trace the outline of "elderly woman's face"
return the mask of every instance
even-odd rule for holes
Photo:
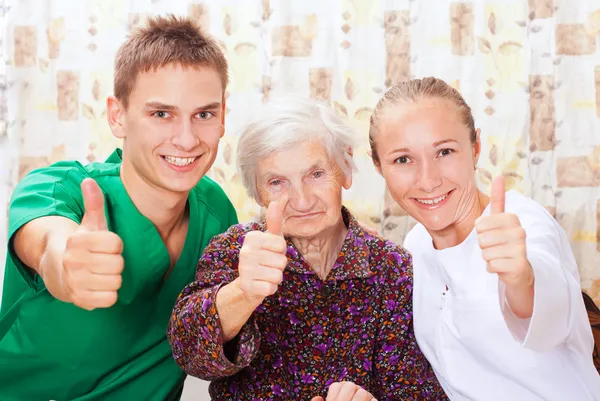
[[[474,177],[474,166],[477,162],[479,151],[479,142],[472,144],[469,130],[461,120],[458,108],[446,100],[433,99],[421,101],[413,105],[399,105],[391,106],[384,112],[379,131],[375,140],[380,163],[377,167],[384,178],[392,196],[411,216],[430,230],[439,231],[461,221],[469,212],[477,193]]]
[[[264,159],[259,163],[257,184],[261,203],[266,206],[273,200],[286,202],[283,219],[283,231],[286,236],[302,238],[311,238],[339,223],[341,216],[342,194],[342,187],[348,189],[351,184],[351,177],[345,177],[341,169],[329,158],[323,145],[317,142],[308,142],[272,154]]]

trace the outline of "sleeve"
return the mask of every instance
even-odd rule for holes
[[[45,287],[39,275],[32,273],[30,269],[21,262],[16,253],[12,243],[13,237],[19,229],[32,220],[47,216],[61,216],[79,223],[83,215],[83,203],[79,186],[84,177],[82,173],[71,167],[50,166],[46,168],[35,170],[21,180],[14,190],[9,207],[8,252],[7,256],[14,264],[27,284],[35,290],[41,292]]]
[[[372,393],[377,400],[448,400],[429,363],[421,351],[416,340],[413,327],[412,308],[412,262],[409,254],[395,247],[388,259],[394,264],[388,269],[387,282],[382,298],[380,321],[380,331],[377,338],[374,361],[377,388]]]
[[[526,233],[527,258],[531,265],[534,273],[534,304],[532,317],[523,320],[513,314],[506,300],[504,283],[499,283],[499,296],[504,318],[508,328],[513,336],[523,347],[541,352],[547,351],[564,342],[569,337],[577,319],[586,319],[585,310],[582,306],[580,282],[577,265],[565,233],[549,214],[535,210],[533,212],[517,214]]]
[[[250,318],[242,328],[238,336],[227,344],[223,343],[220,321],[216,305],[216,297],[220,288],[237,278],[237,269],[239,254],[243,240],[243,233],[239,225],[231,227],[227,232],[212,239],[205,249],[197,267],[196,280],[184,288],[177,301],[170,320],[167,334],[173,353],[173,357],[187,374],[206,380],[213,380],[233,375],[249,365],[258,351],[261,339],[254,317]]]

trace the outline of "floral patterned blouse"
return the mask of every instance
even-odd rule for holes
[[[410,256],[404,249],[378,236],[372,236],[363,231],[348,211],[344,207],[343,216],[349,230],[339,255],[326,280],[321,280],[304,259],[292,242],[288,240],[287,256],[289,261],[277,293],[265,299],[233,341],[223,344],[216,300],[218,289],[236,278],[239,253],[246,233],[253,230],[265,230],[264,222],[233,226],[225,233],[214,238],[206,248],[197,267],[196,280],[184,289],[178,299],[169,324],[168,335],[176,361],[190,375],[211,381],[210,394],[214,400],[308,400],[317,395],[326,396],[328,386],[333,382],[352,381],[369,391],[378,400],[447,400],[429,364],[419,349],[413,332],[412,311],[412,269]]]

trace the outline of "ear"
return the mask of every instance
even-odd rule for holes
[[[349,174],[347,174],[343,173],[342,186],[347,190],[351,187],[352,183],[352,172],[351,170]],[[354,158],[353,157],[354,152],[352,147],[348,147],[350,148],[346,149],[350,159]],[[350,169],[350,163],[346,162],[346,167]]]
[[[476,132],[476,137],[475,142],[473,145],[473,164],[476,165],[478,164],[478,160],[481,152],[480,129],[478,127],[475,132]]]
[[[352,174],[344,174],[344,176],[342,184],[343,188],[347,190],[352,186]]]
[[[222,100],[221,120],[221,139],[225,134],[225,122],[226,104],[226,100],[225,95],[224,93]]]
[[[124,105],[122,104],[120,100],[113,96],[109,96],[107,99],[107,120],[113,134],[116,138],[122,139],[126,136],[124,127],[125,109]]]

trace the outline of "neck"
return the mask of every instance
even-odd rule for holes
[[[121,166],[120,175],[124,187],[132,201],[140,213],[151,221],[155,226],[162,239],[165,240],[169,237],[171,233],[185,222],[187,214],[186,209],[188,193],[176,193],[159,188],[142,178],[135,172],[134,167],[127,163],[125,158]]]
[[[292,238],[293,243],[303,256],[307,262],[322,280],[326,279],[334,264],[344,243],[348,230],[341,215],[340,216],[338,222],[315,237],[309,239],[303,238]]]
[[[433,240],[434,248],[439,250],[456,246],[460,244],[467,238],[474,228],[475,222],[483,213],[489,202],[489,198],[478,189],[463,205],[459,206],[461,210],[457,210],[457,215],[461,217],[451,225],[440,231],[432,231],[428,230]]]

